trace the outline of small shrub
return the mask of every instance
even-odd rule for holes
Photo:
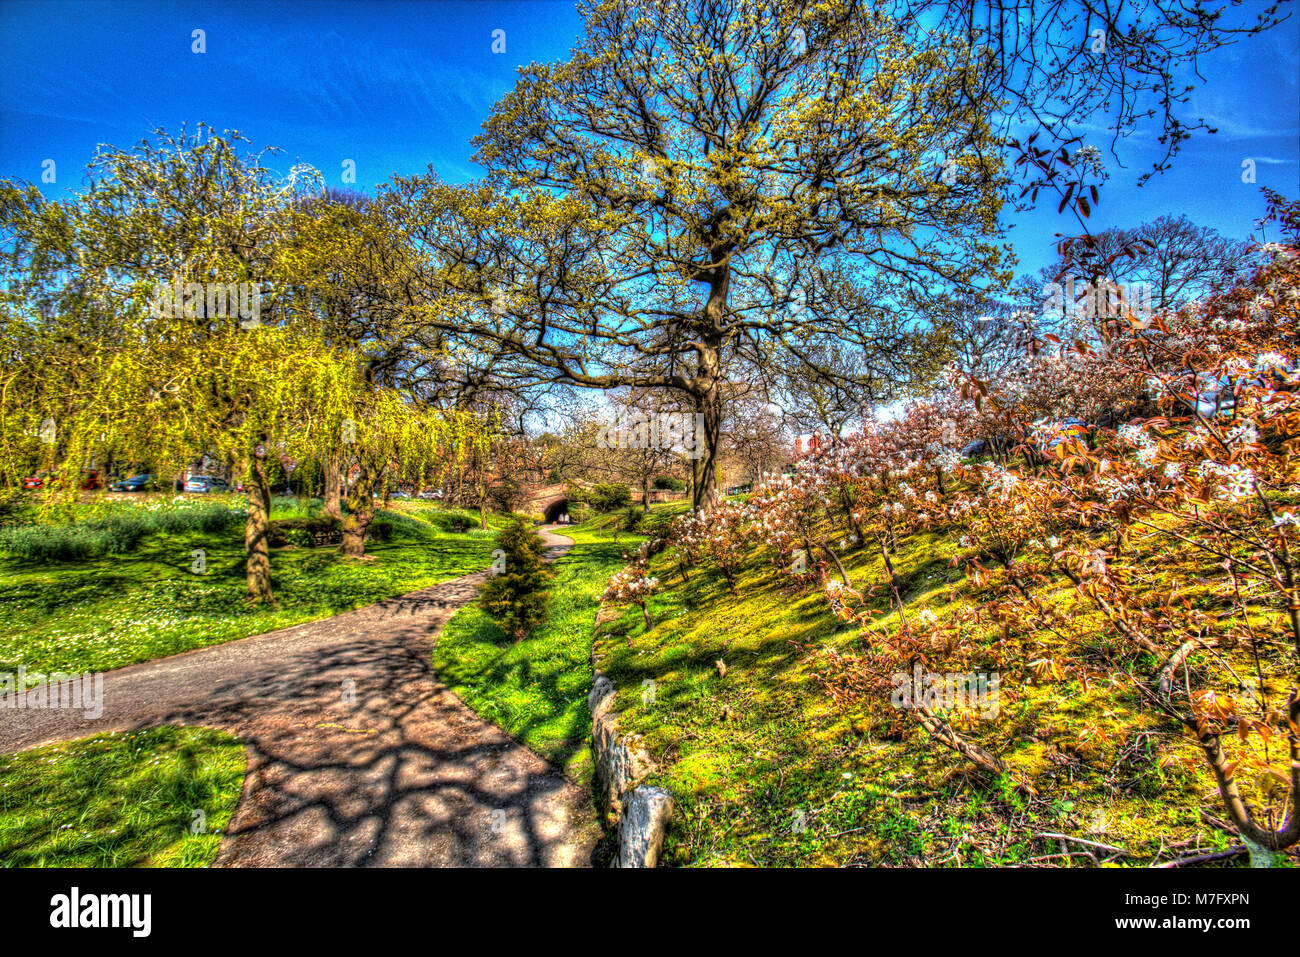
[[[675,515],[661,511],[654,511],[644,520],[642,531],[651,536],[658,539],[668,539]]]
[[[211,503],[197,507],[158,512],[153,514],[154,531],[169,533],[199,532],[208,533],[222,531],[232,526],[243,522],[245,518],[244,512],[234,510],[223,504]]]
[[[609,512],[629,505],[631,501],[631,490],[628,485],[619,483],[595,484],[590,490],[589,496],[591,505],[594,510],[600,512]]]
[[[269,544],[273,547],[292,545],[303,547],[316,547],[318,536],[327,536],[340,531],[340,524],[327,516],[312,518],[293,518],[273,520],[270,525]],[[365,537],[367,541],[387,542],[396,537],[419,541],[430,537],[429,529],[408,517],[384,511],[376,517],[367,528]]]
[[[660,475],[655,478],[653,487],[658,490],[684,491],[687,487],[685,481],[668,475]]]
[[[544,540],[524,522],[516,519],[496,536],[496,543],[504,555],[504,571],[492,574],[482,587],[481,602],[483,609],[507,635],[518,641],[526,637],[542,623],[549,599],[549,589],[553,576],[542,557],[546,547]]]

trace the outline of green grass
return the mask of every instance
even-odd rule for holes
[[[572,779],[588,783],[592,772],[589,744],[591,721],[586,699],[592,685],[591,647],[593,622],[607,579],[625,563],[622,544],[577,545],[553,566],[556,573],[546,624],[530,637],[516,644],[506,637],[475,603],[465,607],[447,624],[434,649],[433,664],[441,679],[478,713],[544,757],[564,767]]]
[[[256,607],[246,604],[241,528],[217,534],[194,532],[150,535],[130,553],[80,561],[38,563],[0,556],[0,618],[22,626],[0,634],[0,671],[14,671],[21,664],[30,672],[106,670],[329,616],[482,569],[491,564],[491,539],[442,532],[417,519],[393,513],[380,513],[393,526],[390,540],[366,545],[373,561],[346,560],[333,548],[272,548],[273,587],[280,607]],[[205,551],[206,573],[191,571],[194,549]]]
[[[887,707],[869,711],[836,708],[819,679],[824,665],[814,649],[859,650],[870,638],[836,622],[818,589],[801,588],[753,555],[742,573],[735,597],[720,576],[698,568],[684,585],[670,552],[651,564],[663,590],[649,601],[653,624],[647,633],[639,609],[627,608],[595,637],[600,666],[617,684],[621,730],[641,734],[660,770],[648,780],[673,792],[678,809],[665,846],[664,863],[678,866],[1005,865],[1060,851],[1059,844],[1034,836],[1043,831],[1071,833],[1130,851],[1123,864],[1143,864],[1173,846],[1209,850],[1227,847],[1231,839],[1201,819],[1202,811],[1223,817],[1212,778],[1180,731],[1104,685],[1046,681],[1018,688],[984,743],[1035,782],[1040,794],[1029,799],[1008,784],[979,779],[955,755]],[[894,559],[910,611],[929,608],[942,618],[969,600],[959,571],[949,566],[954,546],[946,536],[920,534],[903,540]],[[843,559],[858,586],[886,580],[880,556],[857,550]],[[889,605],[883,587],[871,601],[883,612]],[[642,696],[645,680],[654,681],[655,696]]]
[[[16,558],[34,562],[75,561],[131,552],[148,536],[169,533],[201,532],[216,534],[242,527],[246,514],[218,502],[200,502],[156,510],[137,508],[130,511],[114,510],[100,516],[77,522],[43,523],[36,522],[0,528],[0,550]]]
[[[606,513],[596,513],[579,523],[568,526],[556,526],[556,532],[571,538],[576,544],[592,544],[606,542],[628,543],[634,546],[647,538],[645,520],[635,532],[623,531],[626,508]],[[670,502],[651,504],[648,520],[653,524],[658,516],[672,517],[690,510],[689,499]]]
[[[203,867],[212,863],[241,792],[245,769],[244,748],[236,737],[213,729],[164,726],[143,731],[107,734],[0,757],[0,865],[11,867]]]
[[[458,525],[468,529],[463,534],[473,537],[491,538],[509,522],[509,515],[488,512],[486,517],[488,529],[481,528],[481,518],[476,510],[462,509],[426,502],[422,500],[395,500],[390,503],[390,510],[418,519],[431,525],[441,531],[448,532]]]

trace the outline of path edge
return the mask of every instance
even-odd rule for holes
[[[593,685],[587,702],[592,716],[592,748],[595,765],[593,780],[599,804],[616,835],[618,850],[610,866],[622,868],[653,868],[658,865],[664,840],[675,809],[671,793],[664,788],[642,784],[643,779],[658,769],[640,735],[619,733],[615,703],[618,691],[613,681],[601,671],[598,643],[603,627],[621,616],[613,605],[602,601],[594,620],[592,649]]]

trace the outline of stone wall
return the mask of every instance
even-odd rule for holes
[[[594,679],[588,702],[593,721],[592,737],[598,804],[611,816],[617,835],[619,848],[613,867],[653,867],[657,865],[663,842],[673,811],[673,799],[666,789],[642,785],[641,781],[656,768],[639,735],[619,733],[614,705],[617,693],[614,683],[600,671],[596,647],[602,626],[619,615],[615,609],[602,605],[597,614],[593,647]]]

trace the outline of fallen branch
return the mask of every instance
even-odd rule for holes
[[[948,747],[986,773],[995,776],[1005,773],[1007,768],[1001,760],[978,746],[965,740],[949,725],[937,716],[927,707],[915,704],[908,714],[936,740]]]
[[[1034,836],[1042,838],[1048,838],[1067,841],[1085,846],[1102,850],[1112,854],[1130,855],[1125,849],[1068,835],[1049,832],[1039,832]]]
[[[1157,692],[1167,701],[1172,693],[1172,686],[1175,672],[1192,652],[1200,647],[1211,647],[1218,643],[1213,639],[1205,639],[1197,638],[1186,641],[1180,645],[1178,649],[1172,653],[1158,672]]]
[[[1242,844],[1228,850],[1208,854],[1204,854],[1183,858],[1153,866],[1158,869],[1166,869],[1232,858],[1249,852],[1247,846]]]

